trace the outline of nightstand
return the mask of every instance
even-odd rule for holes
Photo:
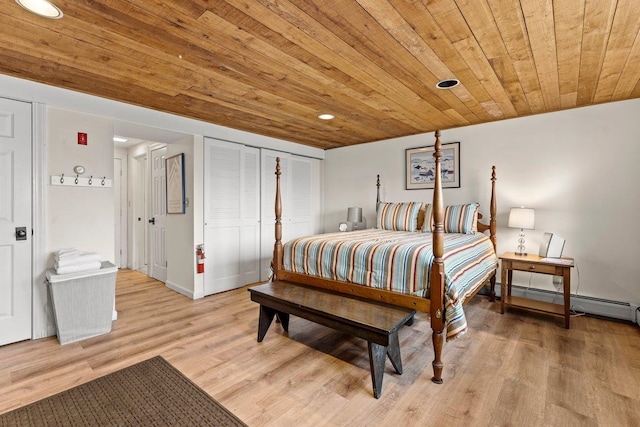
[[[537,255],[530,254],[524,255],[518,255],[512,252],[508,252],[499,257],[502,262],[501,275],[501,313],[504,314],[506,306],[516,307],[559,316],[564,316],[565,322],[565,328],[570,329],[570,271],[574,264],[573,258],[544,258]],[[513,270],[559,276],[563,277],[563,284],[564,304],[560,305],[511,295],[512,281]]]

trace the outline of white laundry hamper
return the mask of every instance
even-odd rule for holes
[[[59,342],[65,344],[104,334],[111,331],[114,306],[117,267],[109,262],[103,262],[99,270],[58,275],[54,269],[48,269],[45,273],[49,286]]]

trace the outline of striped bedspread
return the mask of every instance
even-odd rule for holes
[[[431,233],[405,232],[369,229],[344,233],[333,233],[303,237],[287,242],[284,246],[284,270],[359,284],[429,298],[429,273],[433,258]],[[445,319],[447,327],[447,338],[451,339],[466,332],[467,324],[461,303],[496,270],[497,258],[490,240],[486,235],[480,233],[472,234],[445,233],[444,238],[445,293]]]

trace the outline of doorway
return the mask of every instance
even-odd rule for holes
[[[132,207],[132,218],[133,218],[131,242],[132,252],[132,259],[131,268],[147,274],[147,255],[148,251],[147,244],[148,240],[147,235],[147,223],[148,219],[147,208],[147,194],[148,190],[147,179],[147,153],[132,157],[131,165],[132,189],[131,203]]]

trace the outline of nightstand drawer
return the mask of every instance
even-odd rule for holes
[[[514,270],[525,271],[546,274],[556,274],[556,266],[536,264],[535,265],[530,262],[526,262],[512,261],[511,264],[511,269]]]

